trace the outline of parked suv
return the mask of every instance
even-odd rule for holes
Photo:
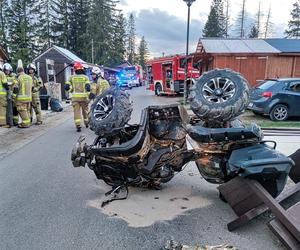
[[[284,78],[280,79],[273,79],[267,80],[252,90],[250,98],[250,103],[248,109],[252,110],[256,114],[269,115],[272,120],[277,121],[281,121],[285,120],[289,117],[293,117],[300,116],[300,78]]]

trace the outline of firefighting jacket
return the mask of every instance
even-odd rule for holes
[[[89,79],[86,75],[80,74],[76,75],[74,75],[70,77],[68,82],[67,82],[64,84],[69,85],[69,90],[72,94],[72,101],[88,101],[89,92],[88,89],[90,87],[90,83]]]
[[[7,78],[5,74],[1,71],[0,72],[0,98],[4,96],[6,97],[7,93],[7,91],[5,87],[4,86],[6,83],[7,85]]]
[[[32,90],[33,82],[32,77],[24,73],[20,73],[20,74],[17,79],[17,82],[15,88],[17,87],[18,88],[18,92],[16,97],[16,101],[19,102],[24,102],[24,103],[33,101],[32,100]]]
[[[99,90],[99,94],[98,95],[103,93],[106,89],[110,88],[110,85],[108,81],[104,79],[98,79]]]
[[[35,101],[39,101],[39,92],[42,87],[42,79],[40,78],[35,75],[32,76],[33,81],[32,96],[32,100]]]

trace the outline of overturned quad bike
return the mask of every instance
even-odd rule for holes
[[[127,93],[117,88],[110,89],[101,95],[97,97],[91,108],[90,126],[97,136],[92,145],[87,145],[84,137],[81,136],[72,151],[72,161],[74,167],[83,167],[88,166],[95,174],[97,178],[112,186],[112,190],[107,194],[115,194],[124,189],[128,191],[127,186],[145,187],[159,189],[162,183],[170,181],[176,172],[182,171],[185,165],[191,161],[195,162],[200,173],[207,182],[218,184],[224,183],[237,176],[257,180],[274,197],[278,196],[284,187],[290,170],[293,165],[293,161],[276,150],[276,142],[263,140],[263,134],[260,128],[254,124],[246,128],[237,118],[246,108],[249,100],[249,87],[247,81],[239,74],[228,69],[209,71],[202,75],[191,89],[189,98],[190,104],[195,116],[189,116],[185,108],[179,105],[159,106],[149,106],[142,111],[140,124],[128,125],[133,106]],[[116,194],[113,199],[118,199]]]

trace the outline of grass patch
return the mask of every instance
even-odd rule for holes
[[[240,116],[240,119],[247,125],[252,124],[250,123],[255,123],[261,127],[268,128],[300,128],[300,119],[296,120],[278,121],[271,121],[269,117],[265,116],[256,115],[254,114],[250,111],[246,111],[243,115]]]

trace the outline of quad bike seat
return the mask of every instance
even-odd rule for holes
[[[215,143],[231,141],[237,141],[251,139],[256,139],[260,140],[262,137],[262,131],[260,127],[255,124],[252,124],[251,127],[247,128],[243,127],[223,128],[208,128],[200,126],[189,126],[187,129],[189,136],[194,140],[198,142],[205,143]]]
[[[117,145],[113,145],[109,147],[97,148],[99,147],[93,146],[92,149],[91,149],[93,153],[100,156],[102,155],[109,156],[107,155],[114,156],[129,156],[138,152],[142,147],[144,143],[146,136],[148,128],[148,111],[149,110],[145,109],[142,112],[141,119],[138,130],[135,136],[130,140],[122,144]]]

